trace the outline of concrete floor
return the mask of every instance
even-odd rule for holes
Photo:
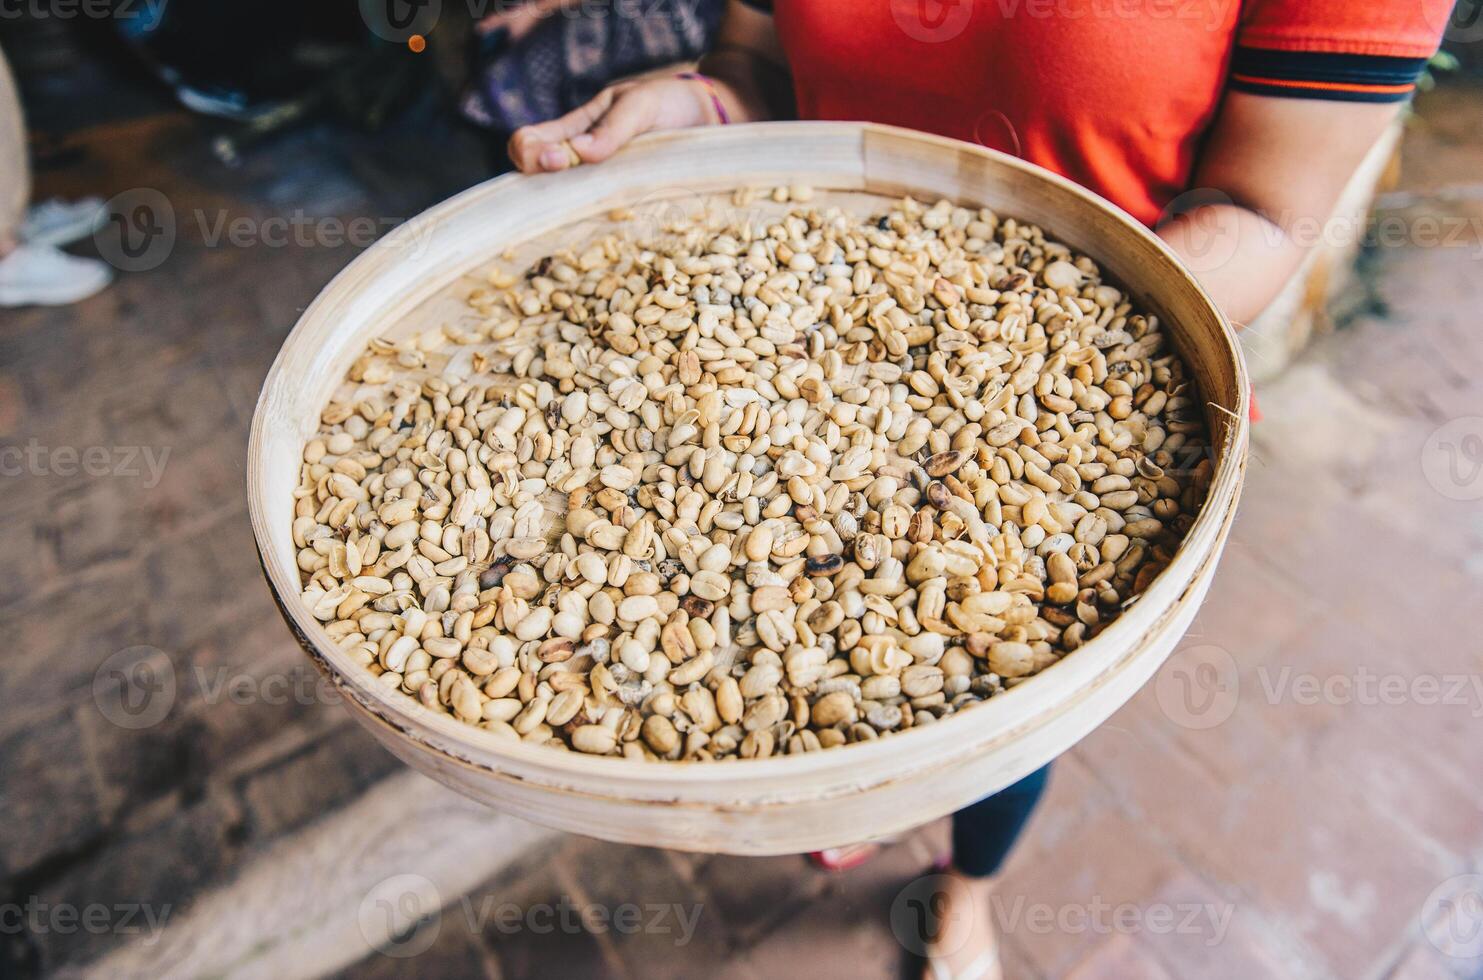
[[[1483,92],[1459,85],[1424,96],[1406,140],[1403,182],[1381,205],[1398,230],[1366,256],[1367,312],[1318,344],[1261,396],[1249,482],[1222,569],[1193,631],[1155,683],[1057,765],[1048,797],[1004,877],[996,907],[1010,977],[1466,977],[1483,975],[1483,782],[1470,745],[1483,729],[1483,651],[1475,613],[1483,575],[1483,416]],[[83,155],[38,176],[42,193],[159,191],[175,216],[174,245],[160,262],[76,308],[0,313],[0,442],[45,462],[1,477],[0,546],[11,570],[0,582],[0,838],[0,895],[50,908],[136,905],[182,918],[202,895],[231,885],[280,841],[309,832],[400,769],[321,697],[261,583],[242,496],[245,434],[261,378],[298,311],[357,250],[320,235],[334,218],[393,222],[480,173],[472,150],[439,161],[437,178],[411,177],[424,147],[404,133],[368,143],[313,129],[226,173],[207,161],[200,124],[169,112],[77,133]],[[453,903],[393,949],[347,968],[346,976],[733,976],[886,977],[899,975],[907,950],[891,928],[944,839],[941,826],[922,829],[859,870],[828,876],[795,859],[705,858],[563,838]],[[113,919],[102,929],[61,928],[0,929],[0,973],[30,976],[71,969],[143,937]],[[176,680],[163,711],[143,724],[110,701],[109,670],[144,661]],[[317,232],[307,245],[271,245],[265,219],[303,213]],[[588,926],[545,930],[527,913],[563,900],[588,909]],[[639,906],[637,930],[599,929],[591,911]],[[215,238],[221,220],[247,219],[245,239]],[[273,697],[270,682],[308,685],[309,696]],[[67,448],[94,455],[94,473],[68,462]]]

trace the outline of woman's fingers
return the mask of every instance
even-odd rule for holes
[[[652,79],[644,81],[622,83],[604,90],[599,96],[576,110],[553,121],[525,127],[515,133],[510,142],[510,158],[521,171],[528,173],[562,170],[579,163],[596,163],[607,159],[635,137],[655,129],[669,129],[706,124],[706,111],[691,84],[675,79]]]
[[[610,88],[604,90],[593,99],[569,113],[556,119],[521,128],[512,135],[508,148],[510,159],[520,171],[530,173],[563,169],[570,164],[570,155],[562,143],[588,131],[612,105],[618,89]]]
[[[651,88],[636,88],[620,95],[591,130],[571,138],[571,145],[585,163],[595,163],[605,160],[637,136],[653,128],[655,116],[657,93]]]

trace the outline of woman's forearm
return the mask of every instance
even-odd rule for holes
[[[1326,225],[1344,188],[1395,117],[1396,104],[1336,102],[1232,92],[1226,96],[1215,124],[1207,135],[1190,182],[1189,196],[1202,196],[1211,203],[1195,207],[1162,225],[1159,231],[1192,270],[1228,317],[1240,325],[1264,310],[1301,266],[1306,251],[1316,244],[1302,230]]]
[[[714,80],[718,93],[732,119],[739,122],[786,118],[794,115],[792,85],[786,58],[772,16],[738,0],[727,0],[722,22],[711,51],[700,60],[699,70]]]
[[[1159,227],[1158,232],[1183,261],[1227,317],[1239,328],[1267,307],[1301,264],[1305,250],[1280,226],[1253,211],[1233,204],[1221,203],[1196,208]]]
[[[699,70],[710,78],[732,121],[748,122],[791,117],[794,113],[790,79],[785,68],[760,56],[752,51],[740,48],[721,47],[700,59]]]

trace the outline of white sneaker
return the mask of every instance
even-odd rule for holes
[[[83,300],[99,292],[111,282],[114,271],[102,261],[73,256],[50,246],[22,244],[0,259],[0,308],[30,305],[65,305]]]
[[[90,236],[107,222],[108,212],[105,202],[99,197],[90,197],[71,202],[55,199],[31,206],[18,232],[19,240],[29,244],[60,247]]]

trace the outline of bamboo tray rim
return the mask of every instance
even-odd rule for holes
[[[456,762],[489,774],[580,795],[586,792],[558,783],[562,776],[598,777],[614,787],[643,785],[674,790],[776,778],[780,790],[789,785],[785,777],[837,775],[855,769],[860,786],[880,785],[903,777],[871,766],[919,750],[923,770],[945,764],[949,758],[968,755],[1061,716],[1149,652],[1141,640],[1153,631],[1133,621],[1132,612],[1156,593],[1165,593],[1166,607],[1151,626],[1164,622],[1216,561],[1235,510],[1246,459],[1250,380],[1233,326],[1168,246],[1127,212],[1060,175],[1002,152],[941,136],[875,123],[789,121],[645,134],[617,156],[672,146],[671,153],[700,141],[724,144],[730,140],[817,136],[855,140],[863,186],[832,186],[889,199],[899,196],[871,189],[867,150],[873,138],[903,139],[936,147],[945,153],[969,153],[1048,183],[1109,215],[1153,252],[1169,274],[1182,278],[1216,317],[1233,372],[1238,401],[1221,438],[1211,434],[1216,469],[1200,512],[1171,561],[1128,610],[1098,635],[1054,665],[983,702],[930,724],[818,752],[713,762],[646,761],[590,755],[507,739],[421,706],[410,696],[386,687],[347,656],[301,605],[297,576],[286,576],[266,543],[273,532],[262,496],[270,400],[275,381],[281,382],[295,335],[309,322],[333,314],[366,276],[396,261],[397,252],[450,217],[520,184],[588,174],[588,168],[534,177],[511,172],[466,189],[399,226],[340,270],[302,313],[267,373],[250,430],[246,479],[250,517],[263,570],[279,607],[300,643],[338,688],[349,693],[348,705]],[[416,291],[420,303],[489,259],[491,255],[459,255],[443,281]],[[1217,545],[1206,555],[1191,551],[1189,542],[1207,537]],[[563,215],[559,227],[583,220],[581,210]],[[391,301],[404,310],[414,298],[406,291]],[[1046,233],[1062,242],[1076,238],[1050,226]],[[501,762],[515,763],[527,772],[509,771]],[[1176,573],[1183,583],[1178,590],[1169,588]],[[832,185],[815,181],[818,190]]]

